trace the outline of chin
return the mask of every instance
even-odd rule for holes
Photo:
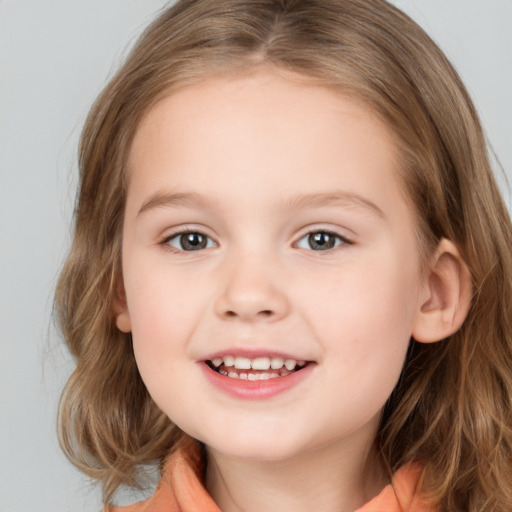
[[[284,437],[283,434],[286,436],[286,431],[282,431],[279,436],[270,435],[268,432],[261,431],[252,433],[244,432],[231,433],[227,436],[224,436],[220,439],[210,436],[203,441],[208,448],[225,456],[240,460],[266,462],[276,462],[286,460],[292,458],[303,450],[304,444],[294,442],[288,437]]]

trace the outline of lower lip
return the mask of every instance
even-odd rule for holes
[[[201,368],[209,382],[225,393],[237,398],[247,400],[260,400],[270,398],[287,391],[298,385],[310,375],[315,365],[314,363],[309,363],[303,368],[286,376],[273,378],[266,380],[251,381],[227,377],[211,369],[205,362],[200,363]]]

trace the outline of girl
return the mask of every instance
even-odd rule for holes
[[[58,286],[56,299],[62,330],[78,364],[63,393],[59,423],[63,450],[80,469],[103,482],[106,510],[121,510],[110,503],[120,484],[139,485],[141,466],[159,463],[162,480],[151,498],[124,511],[413,511],[507,511],[512,503],[512,227],[491,173],[481,126],[464,86],[440,50],[414,22],[383,0],[183,0],[167,10],[147,29],[121,69],[99,97],[85,125],[80,150],[81,177],[73,246]]]

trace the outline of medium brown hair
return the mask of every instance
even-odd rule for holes
[[[491,172],[485,140],[478,117],[461,80],[442,52],[417,24],[384,0],[183,0],[163,12],[144,32],[125,62],[94,104],[83,130],[79,155],[80,180],[73,245],[56,290],[56,306],[63,335],[76,361],[76,369],[66,385],[60,405],[59,429],[61,444],[68,457],[87,474],[102,481],[107,503],[120,484],[136,485],[140,466],[162,461],[182,435],[150,397],[138,373],[129,336],[116,329],[113,310],[121,276],[121,235],[126,192],[126,163],[135,130],[152,105],[175,88],[222,73],[245,73],[259,65],[299,73],[366,104],[385,121],[396,137],[402,157],[401,173],[408,197],[415,209],[422,250],[427,255],[444,237],[454,242],[470,269],[474,293],[469,314],[460,331],[436,344],[421,344],[412,340],[400,380],[385,408],[377,441],[385,461],[392,472],[407,461],[420,460],[424,468],[423,486],[444,512],[509,511],[512,501],[512,227]]]

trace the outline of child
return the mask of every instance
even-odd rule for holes
[[[491,173],[482,129],[463,84],[440,50],[412,20],[382,0],[183,0],[167,10],[147,29],[121,69],[99,97],[86,122],[80,148],[80,184],[73,246],[59,283],[56,298],[62,331],[78,364],[63,393],[59,421],[62,446],[70,459],[87,474],[104,482],[105,510],[120,511],[110,503],[120,484],[138,485],[141,466],[159,463],[162,480],[150,500],[121,510],[133,512],[216,511],[509,511],[512,503],[512,228]]]

